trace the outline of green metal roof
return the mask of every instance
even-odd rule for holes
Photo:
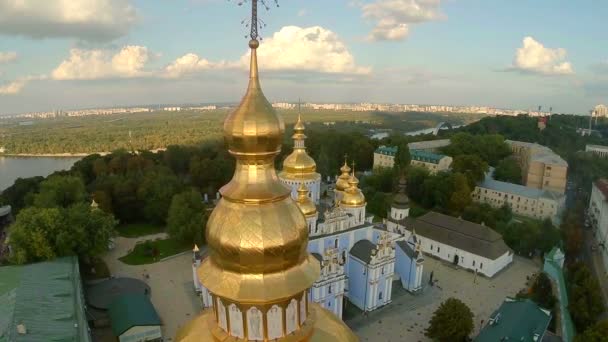
[[[573,341],[575,333],[575,328],[570,314],[568,308],[569,305],[568,294],[566,287],[566,283],[562,269],[558,263],[545,257],[543,269],[544,272],[548,274],[550,278],[552,278],[556,285],[557,291],[557,297],[559,301],[561,328],[562,338],[565,342],[569,342]]]
[[[154,307],[147,296],[143,294],[128,294],[119,297],[113,301],[109,308],[109,315],[111,320],[112,328],[115,336],[119,336],[131,328],[137,326],[157,326],[161,325],[160,319]]]
[[[385,154],[386,155],[395,156],[398,150],[398,147],[385,146],[383,145],[376,149],[375,153]]]
[[[421,150],[410,150],[411,159],[413,160],[430,163],[437,164],[439,163],[442,158],[447,157],[444,155],[438,154]]]
[[[0,267],[0,342],[11,341],[78,341],[87,342],[91,340],[85,315],[81,282],[77,257],[65,257],[46,262],[19,266],[10,266]],[[26,330],[26,334],[18,334],[17,325],[23,325]]]
[[[510,341],[527,342],[541,341],[551,319],[550,312],[541,308],[535,303],[529,299],[523,300],[518,300],[507,298],[500,307],[500,308],[493,313],[490,319],[483,328],[480,333],[474,340],[476,342],[493,342],[506,340]]]

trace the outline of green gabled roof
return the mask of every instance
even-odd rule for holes
[[[528,342],[541,341],[551,319],[550,312],[541,308],[535,303],[529,299],[523,300],[519,300],[507,298],[500,307],[499,309],[494,312],[479,334],[474,340],[476,342],[484,342],[509,341]]]
[[[410,150],[411,159],[413,160],[430,163],[437,164],[446,156],[444,155],[434,153],[421,150]]]
[[[398,150],[398,147],[396,147],[386,146],[382,145],[375,150],[375,153],[385,154],[386,155],[395,156]]]
[[[118,337],[129,329],[136,326],[156,326],[161,325],[160,319],[154,307],[150,301],[147,295],[141,294],[128,294],[119,297],[113,301],[109,308],[109,314],[114,335]]]
[[[10,266],[0,267],[0,341],[77,341],[87,342],[91,340],[85,315],[77,257],[64,257],[51,261],[19,266]],[[16,327],[21,324],[26,328],[26,334],[19,334]]]

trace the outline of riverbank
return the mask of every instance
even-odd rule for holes
[[[98,154],[102,156],[108,155],[113,152],[92,152],[78,153],[80,152],[72,153],[42,153],[38,154],[34,153],[0,153],[0,157],[12,157],[21,158],[19,157],[28,158],[40,157],[51,158],[80,158],[95,154]],[[149,152],[156,153],[167,150],[165,148],[158,148],[156,149],[148,150]],[[135,151],[136,155],[140,151]]]
[[[30,158],[40,157],[53,158],[80,158],[85,157],[92,154],[99,154],[103,156],[112,153],[110,152],[92,152],[90,153],[60,153],[56,154],[48,153],[35,154],[31,153],[22,153],[14,154],[8,153],[0,154],[0,157]]]

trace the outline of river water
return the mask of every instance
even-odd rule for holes
[[[66,170],[70,168],[77,161],[82,157],[0,157],[0,191],[1,191],[12,185],[17,178],[24,178],[36,176],[47,176],[55,171]]]

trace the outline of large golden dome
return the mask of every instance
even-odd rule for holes
[[[359,207],[365,205],[366,203],[365,197],[361,190],[357,187],[359,182],[355,175],[353,170],[353,173],[348,182],[349,186],[345,191],[340,203],[344,206],[351,207]]]
[[[204,287],[217,296],[240,302],[264,303],[279,298],[285,298],[309,288],[319,276],[318,262],[307,252],[307,224],[297,205],[290,197],[290,192],[278,179],[272,162],[280,150],[283,130],[283,123],[262,93],[258,77],[256,53],[258,42],[253,39],[250,43],[251,51],[251,70],[248,90],[240,104],[226,119],[224,126],[224,137],[230,153],[236,157],[237,163],[232,180],[220,190],[222,197],[208,220],[206,232],[209,254],[197,272]]]
[[[338,178],[336,182],[336,189],[339,191],[345,191],[350,185],[349,186],[350,172],[351,170],[347,163],[345,159],[344,165],[340,168],[341,174]]]
[[[224,138],[229,151],[237,160],[232,180],[220,189],[222,196],[207,222],[206,232],[208,255],[196,271],[199,279],[212,302],[212,308],[205,310],[177,332],[176,341],[225,341],[274,340],[284,342],[325,341],[358,341],[356,337],[345,324],[328,311],[309,301],[309,291],[320,275],[319,262],[307,252],[308,230],[306,219],[297,203],[290,196],[291,191],[280,182],[274,167],[275,156],[280,152],[284,124],[262,93],[258,76],[256,48],[260,45],[257,40],[257,0],[252,0],[250,80],[246,94],[237,108],[224,121]]]
[[[302,213],[307,217],[313,216],[317,213],[317,209],[315,205],[312,201],[309,196],[309,191],[303,183],[301,183],[298,189],[298,194],[297,203]]]

